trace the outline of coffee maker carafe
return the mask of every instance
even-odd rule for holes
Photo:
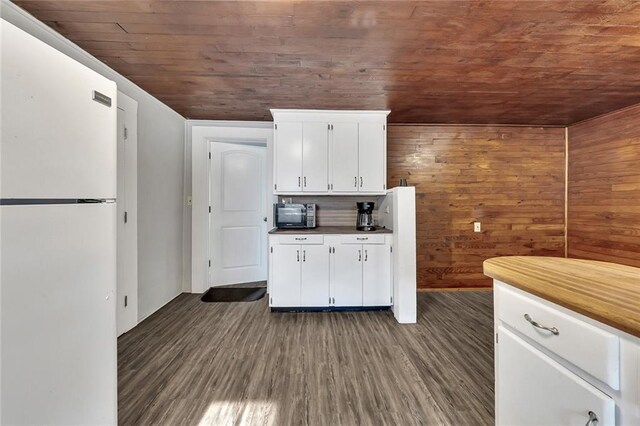
[[[372,231],[376,229],[373,222],[373,216],[374,202],[357,202],[357,218],[356,229],[362,231]]]

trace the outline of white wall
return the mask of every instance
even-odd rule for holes
[[[119,90],[138,102],[138,239],[139,243],[138,258],[139,265],[138,310],[139,320],[143,319],[182,292],[182,271],[183,186],[184,166],[184,133],[185,119],[174,111],[88,53],[7,0],[2,0],[0,16],[6,20],[88,67],[116,82]]]

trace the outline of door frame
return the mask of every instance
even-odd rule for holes
[[[269,122],[201,122],[191,122],[191,165],[192,169],[191,178],[191,196],[187,196],[187,206],[191,201],[191,267],[190,288],[191,293],[202,293],[209,288],[208,278],[210,253],[209,242],[210,229],[209,216],[209,143],[214,142],[224,142],[267,145],[267,152],[266,165],[262,178],[266,188],[267,232],[273,222],[273,213],[269,206],[277,200],[271,189],[273,184],[272,168],[273,158],[273,123]]]
[[[137,122],[138,102],[118,90],[117,97],[117,108],[124,111],[124,128],[126,128],[126,140],[125,145],[129,148],[126,157],[129,161],[123,163],[120,157],[117,161],[117,170],[118,187],[120,191],[122,168],[126,166],[125,195],[117,192],[117,269],[116,314],[117,332],[118,336],[130,330],[138,324],[138,249],[137,226],[137,149],[138,145]],[[119,119],[117,127],[119,133],[123,123]],[[124,296],[127,296],[127,307],[124,307]],[[124,226],[124,216],[126,210],[127,222]],[[126,263],[121,261],[126,258]]]

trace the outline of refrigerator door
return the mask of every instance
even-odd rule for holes
[[[1,424],[117,424],[117,382],[115,300],[116,278],[116,203],[97,204],[35,205],[0,206],[0,252],[2,293],[0,314],[1,334]]]
[[[116,101],[117,91],[116,84],[5,21],[1,21],[1,91],[2,95],[0,179],[0,198],[47,199],[76,198],[112,199],[116,197]],[[111,107],[93,100],[94,90],[111,98]]]

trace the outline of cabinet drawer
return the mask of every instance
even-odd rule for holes
[[[280,244],[324,244],[324,235],[320,235],[316,234],[317,235],[281,235],[277,237],[277,242]]]
[[[619,390],[619,338],[615,335],[527,296],[516,291],[500,283],[496,288],[498,300],[498,318],[504,323],[613,388]],[[541,327],[547,327],[552,330],[545,329]]]
[[[385,234],[369,235],[361,235],[355,234],[357,235],[343,235],[340,240],[342,244],[385,244]]]

